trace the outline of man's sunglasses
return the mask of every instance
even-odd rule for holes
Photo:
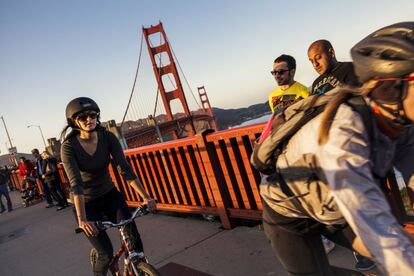
[[[87,119],[88,117],[92,119],[96,119],[98,117],[99,113],[91,111],[89,112],[84,112],[80,114],[76,117],[76,121],[77,120],[84,122],[88,120]]]
[[[275,76],[279,74],[280,75],[282,75],[286,72],[290,71],[290,69],[281,69],[279,70],[274,70],[270,72],[273,76]]]

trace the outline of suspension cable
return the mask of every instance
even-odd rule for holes
[[[200,104],[199,104],[187,79],[176,56],[174,51],[172,47],[170,42],[168,41],[169,44],[174,57],[182,74],[187,85],[190,90],[191,94],[193,97],[196,103],[201,110],[202,108]],[[167,40],[169,39],[167,38],[166,38]]]
[[[134,81],[133,85],[129,99],[127,106],[127,107],[123,116],[123,118],[121,124],[121,129],[122,127],[126,117],[131,101],[132,97],[134,92],[137,79],[140,65],[141,59],[142,50],[143,42],[144,35],[142,31],[141,39],[139,55],[137,67]]]

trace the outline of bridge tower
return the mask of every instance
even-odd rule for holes
[[[158,25],[152,26],[152,25],[148,28],[143,27],[143,32],[147,45],[149,54],[152,62],[153,68],[165,109],[168,122],[169,121],[173,121],[174,117],[171,108],[170,101],[177,99],[179,100],[183,108],[185,114],[189,120],[187,120],[184,126],[187,130],[188,136],[194,136],[196,131],[193,123],[192,118],[184,92],[173,57],[170,45],[163,27],[161,21]],[[171,74],[175,83],[175,89],[171,91],[166,91],[162,76]],[[160,34],[162,44],[152,47],[149,36],[158,33]],[[156,56],[161,57],[161,54],[168,54],[169,64],[164,65],[160,63],[160,67],[156,64]],[[179,128],[174,133],[174,139],[179,138],[180,134]]]
[[[211,121],[210,119],[209,122],[210,128],[211,128],[217,131],[217,128],[212,110],[207,93],[204,86],[200,86],[202,87],[198,87],[198,91],[202,106],[202,107],[206,113],[207,112],[211,117]]]

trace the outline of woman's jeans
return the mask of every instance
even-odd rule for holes
[[[88,221],[101,221],[108,220],[114,223],[117,223],[124,219],[127,219],[131,217],[131,213],[123,197],[115,187],[110,192],[96,199],[85,203],[86,216]],[[93,246],[97,251],[98,254],[96,262],[93,268],[94,272],[94,275],[106,275],[108,268],[109,261],[113,255],[113,246],[106,232],[101,230],[97,236],[93,237],[87,237]],[[133,246],[137,252],[143,252],[143,245],[135,223],[133,222],[127,228],[128,233],[131,238],[131,241]],[[76,216],[76,210],[75,212],[75,218]]]

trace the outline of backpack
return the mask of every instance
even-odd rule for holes
[[[251,164],[263,174],[261,189],[261,195],[263,199],[273,210],[286,217],[296,217],[311,218],[326,224],[340,224],[344,222],[343,216],[330,196],[329,187],[326,186],[326,178],[317,169],[317,161],[313,154],[304,154],[301,159],[294,162],[291,172],[283,172],[276,169],[276,164],[278,157],[285,154],[284,150],[292,136],[312,119],[323,112],[326,106],[340,90],[334,89],[322,95],[313,95],[288,107],[280,113],[275,115],[271,118],[253,150],[251,157]],[[366,128],[370,141],[373,141],[372,113],[370,108],[361,96],[352,96],[344,102],[359,113]],[[301,170],[294,169],[295,167]]]
[[[334,89],[324,94],[318,94],[312,95],[307,98],[293,104],[288,107],[281,112],[272,116],[266,126],[253,150],[250,161],[254,168],[264,174],[269,175],[276,172],[276,162],[278,157],[286,146],[293,135],[308,122],[323,112],[327,104],[336,96],[339,89]],[[367,130],[370,140],[372,139],[372,113],[362,96],[353,96],[344,102],[361,115],[364,124]]]

